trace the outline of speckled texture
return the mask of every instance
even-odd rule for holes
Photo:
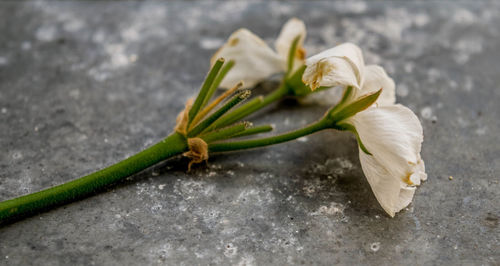
[[[200,165],[186,175],[187,159],[174,159],[138,175],[109,191],[4,227],[0,229],[0,265],[153,265],[230,264],[251,265],[274,264],[339,264],[496,265],[500,263],[499,193],[500,73],[500,4],[492,1],[399,3],[391,1],[335,3],[307,2],[168,2],[4,2],[0,7],[0,201],[67,181],[118,161],[150,145],[169,133],[185,100],[195,93],[205,74],[210,56],[232,31],[246,26],[270,42],[276,37],[282,24],[293,15],[305,20],[308,30],[306,45],[309,55],[344,41],[356,42],[364,49],[367,63],[382,64],[396,81],[398,100],[416,112],[423,124],[425,135],[422,156],[426,161],[429,179],[418,189],[413,204],[392,219],[385,214],[374,197],[359,165],[355,139],[348,133],[324,132],[286,144],[254,151],[211,156],[208,167]],[[270,107],[251,120],[256,123],[273,123],[280,132],[303,125],[322,115],[327,107],[311,103],[302,105],[289,101]]]

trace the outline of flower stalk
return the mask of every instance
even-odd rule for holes
[[[174,133],[150,147],[122,161],[84,177],[42,191],[0,202],[0,225],[63,204],[87,197],[159,162],[181,154],[191,159],[188,166],[188,172],[193,163],[200,163],[208,159],[209,153],[234,151],[257,148],[286,142],[327,129],[346,130],[355,133],[359,145],[361,165],[375,195],[386,212],[392,216],[410,203],[417,185],[427,177],[423,160],[419,157],[423,139],[422,128],[417,117],[406,107],[395,104],[395,83],[379,65],[365,65],[361,50],[354,44],[344,43],[305,60],[305,51],[302,47],[306,33],[303,22],[292,18],[283,28],[275,44],[276,52],[266,46],[264,42],[247,30],[237,30],[211,60],[212,65],[194,101],[189,99],[184,110],[179,114]],[[285,97],[300,97],[336,86],[345,87],[342,99],[319,120],[305,127],[274,136],[235,141],[231,139],[272,131],[271,125],[254,126],[242,119]],[[249,98],[250,90],[239,88],[249,88],[273,74],[284,72],[283,79],[278,88],[265,96],[258,96],[244,104],[238,105]],[[210,102],[218,87],[232,88]],[[223,57],[229,56],[226,63]]]
[[[180,154],[187,149],[185,137],[178,133],[174,133],[156,144],[122,161],[94,173],[60,185],[34,193],[6,201],[0,202],[0,224],[14,218],[20,218],[44,210],[80,199],[93,194],[129,176],[156,164],[159,162]]]

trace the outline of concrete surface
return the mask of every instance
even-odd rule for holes
[[[372,193],[359,165],[355,139],[347,133],[325,132],[287,144],[254,151],[211,156],[208,167],[199,164],[191,174],[186,174],[187,159],[175,159],[138,175],[109,191],[0,228],[0,265],[72,265],[313,264],[475,265],[496,265],[500,264],[499,193],[500,149],[499,139],[500,89],[500,3],[491,1],[353,2],[199,2],[14,2],[2,1],[0,7],[0,201],[70,180],[118,161],[148,146],[169,133],[185,99],[195,93],[206,72],[211,54],[237,28],[246,26],[270,42],[276,37],[282,24],[293,15],[305,20],[308,28],[306,47],[310,55],[344,41],[356,42],[363,48],[367,63],[382,64],[396,81],[398,101],[410,107],[421,119],[425,134],[422,156],[426,162],[429,179],[418,190],[412,205],[392,219],[383,212]],[[254,123],[274,123],[280,132],[306,124],[323,114],[327,107],[312,103],[303,105],[287,101],[269,108],[251,119]]]

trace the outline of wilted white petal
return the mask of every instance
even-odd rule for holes
[[[312,64],[308,64],[309,58],[306,62],[307,66],[302,77],[303,82],[314,90],[321,86],[329,87],[338,86],[352,86],[358,89],[360,88],[356,72],[349,61],[341,57],[326,57]]]
[[[363,83],[364,69],[364,62],[361,50],[359,47],[351,43],[345,43],[322,52],[307,59],[306,62],[307,68],[303,76],[303,81],[314,89],[318,86],[350,85],[359,89]],[[340,82],[335,82],[335,79],[340,79]]]
[[[403,208],[411,202],[414,186],[419,185],[421,180],[425,180],[427,176],[425,173],[425,166],[420,156],[421,146],[423,139],[423,131],[420,122],[414,113],[409,109],[401,105],[391,105],[393,106],[371,107],[364,111],[358,113],[346,121],[354,125],[363,144],[372,155],[360,154],[360,158],[363,168],[363,170],[369,181],[375,194],[380,201],[380,195],[384,194],[384,202],[380,202],[388,213],[392,215],[384,205],[391,206],[396,213],[399,207]],[[373,186],[378,182],[382,182],[387,188],[381,185]],[[385,195],[388,193],[395,193],[398,195]],[[398,185],[400,190],[395,190]],[[392,201],[387,199],[388,196]],[[398,201],[394,201],[397,197]]]
[[[286,62],[276,53],[261,39],[247,29],[239,29],[230,36],[228,40],[213,56],[211,61],[212,65],[218,58],[222,57],[227,61],[234,60],[235,64],[223,80],[220,87],[225,88],[231,88],[240,81],[243,81],[243,87],[248,88],[252,87],[266,78],[285,69]]]
[[[304,64],[305,58],[305,49],[303,48],[303,44],[306,37],[306,29],[305,25],[303,21],[296,18],[291,18],[288,22],[284,24],[279,36],[275,42],[275,48],[277,52],[283,60],[287,60],[290,48],[295,38],[300,35],[301,36],[298,42],[297,47],[297,52],[295,57],[298,62],[302,62],[302,64],[298,63],[294,64],[294,68],[300,67],[300,65]]]
[[[409,186],[405,183],[392,175],[388,170],[377,161],[375,157],[365,153],[359,148],[359,156],[362,168],[367,179],[377,200],[384,210],[392,217],[394,217],[395,213],[409,205],[412,200],[416,187]]]
[[[386,72],[383,68],[377,65],[367,65],[365,68],[365,73],[364,82],[360,91],[361,95],[375,92],[383,88],[382,92],[376,102],[379,106],[390,105],[394,104],[396,99],[395,94],[395,84],[392,78],[389,77]]]

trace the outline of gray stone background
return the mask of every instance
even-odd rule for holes
[[[364,51],[367,62],[383,65],[396,82],[398,101],[410,107],[422,121],[425,138],[422,152],[429,178],[418,190],[412,204],[394,218],[389,218],[378,204],[360,168],[355,140],[351,134],[328,131],[282,145],[252,151],[211,156],[209,166],[199,165],[186,175],[187,159],[174,159],[139,174],[109,191],[0,228],[0,265],[147,265],[236,264],[241,265],[284,264],[337,264],[496,265],[500,264],[499,193],[500,148],[499,139],[500,90],[500,3],[492,1],[352,2],[267,1],[209,2],[59,2],[53,1],[3,2],[0,7],[0,201],[68,181],[121,160],[156,142],[169,133],[185,100],[196,92],[208,68],[209,57],[235,29],[246,26],[271,44],[286,19],[295,16],[304,20],[308,28],[306,47],[310,55],[344,41],[356,42]],[[251,119],[256,124],[273,123],[278,131],[286,131],[306,124],[321,116],[328,107],[310,102],[302,105],[292,101],[285,101],[268,108]]]

